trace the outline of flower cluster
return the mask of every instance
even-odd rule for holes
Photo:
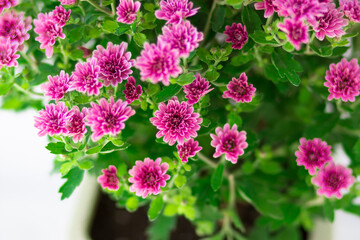
[[[316,175],[312,179],[312,183],[320,187],[317,192],[318,194],[322,194],[329,198],[333,195],[338,198],[342,198],[342,189],[348,189],[354,183],[355,179],[352,175],[352,170],[340,165],[335,165],[331,156],[331,146],[328,146],[326,142],[318,138],[307,140],[301,137],[300,142],[299,150],[295,154],[297,158],[297,165],[304,165],[306,170],[308,170],[310,175]],[[317,169],[321,169],[317,172],[316,171]]]
[[[102,188],[107,188],[110,190],[117,191],[119,188],[119,180],[117,176],[117,170],[115,166],[111,165],[110,165],[108,169],[102,169],[103,175],[99,176],[97,180],[100,184],[101,184]]]
[[[328,89],[330,93],[327,100],[338,99],[342,98],[342,101],[348,101],[355,102],[355,97],[359,95],[360,85],[360,68],[357,59],[352,59],[349,63],[346,59],[342,59],[339,63],[330,65],[330,69],[326,73],[325,79],[328,80],[324,84]]]
[[[118,16],[117,21],[122,23],[129,24],[133,23],[135,20],[138,12],[141,6],[141,3],[138,1],[134,2],[133,0],[120,0],[119,4],[116,10],[117,10],[117,14]]]
[[[9,8],[17,5],[18,4],[18,0],[2,0],[0,3],[0,14],[2,13],[4,9],[8,9]]]
[[[39,35],[34,39],[41,43],[40,48],[45,49],[46,55],[49,59],[53,54],[53,46],[58,38],[63,39],[65,38],[65,34],[63,32],[63,27],[66,23],[70,16],[71,10],[67,11],[61,6],[57,6],[56,9],[49,13],[39,13],[38,18],[34,20],[35,29],[33,30]]]
[[[61,70],[60,75],[52,76],[48,75],[48,82],[41,85],[41,87],[43,91],[45,96],[48,96],[51,100],[55,100],[57,101],[63,98],[65,95],[69,90],[72,83],[72,76],[68,77],[70,76],[64,72],[66,71]]]
[[[204,78],[202,78],[200,74],[196,74],[195,78],[193,82],[187,85],[183,86],[184,92],[186,94],[185,97],[186,98],[188,99],[188,103],[192,105],[193,104],[197,103],[201,97],[205,96],[208,93],[213,90],[213,88],[209,89],[210,87],[210,83]]]
[[[4,66],[10,67],[14,67],[18,65],[17,58],[19,58],[18,51],[22,51],[24,41],[30,38],[28,32],[31,28],[31,17],[24,18],[24,13],[18,13],[13,10],[2,13],[4,14],[0,15],[0,69]],[[3,1],[3,7],[0,2],[0,12],[2,12],[3,8],[9,8],[9,7],[14,6],[17,1]]]
[[[227,26],[226,25],[224,34],[227,35],[227,39],[224,41],[231,43],[232,43],[232,47],[233,49],[237,49],[239,50],[243,48],[243,47],[246,43],[248,39],[248,35],[246,30],[246,26],[241,24],[242,23],[235,24],[237,23],[233,23],[232,26]]]
[[[253,97],[255,94],[256,88],[254,88],[252,84],[248,84],[247,79],[248,81],[246,74],[242,73],[238,79],[234,78],[232,78],[232,79],[227,86],[228,91],[227,89],[223,94],[223,98],[230,98],[236,101],[236,102],[240,102],[241,101],[242,103],[247,102],[251,102]]]
[[[192,9],[193,4],[187,0],[168,0],[166,1],[162,0],[160,3],[160,9],[155,12],[156,18],[168,20],[167,24],[162,29],[162,34],[158,38],[157,44],[153,44],[145,43],[141,55],[137,58],[135,66],[140,70],[141,80],[145,81],[148,79],[153,83],[161,82],[165,85],[169,85],[170,77],[176,78],[182,71],[180,65],[180,57],[186,57],[199,46],[199,42],[203,40],[203,34],[198,32],[196,28],[188,21],[184,21],[183,18],[195,15],[198,9]]]

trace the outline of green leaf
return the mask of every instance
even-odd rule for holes
[[[299,72],[302,71],[301,66],[298,62],[294,60],[292,54],[288,53],[287,52],[280,49],[281,48],[276,48],[272,55],[271,59],[281,78],[287,77],[286,78],[294,85],[298,87],[301,81],[297,73],[295,72]]]
[[[232,5],[235,9],[240,9],[243,2],[243,0],[226,0],[226,2],[228,5]]]
[[[177,213],[179,205],[170,203],[171,204],[167,204],[165,207],[163,212],[164,216],[173,216]]]
[[[10,90],[13,84],[12,82],[10,83],[1,83],[0,81],[0,96],[2,95],[6,95]]]
[[[248,34],[252,34],[253,33],[257,30],[261,30],[261,27],[262,23],[260,18],[252,6],[246,6],[243,8],[242,15],[242,21],[243,23],[246,27]]]
[[[73,29],[66,35],[68,36],[66,36],[69,41],[69,43],[73,43],[77,42],[81,40],[84,34],[83,35],[84,31],[84,28],[82,27],[78,27]]]
[[[143,8],[150,12],[154,12],[155,8],[155,5],[152,3],[145,3],[143,6],[145,7]]]
[[[170,235],[173,228],[174,229],[176,225],[176,218],[174,217],[168,217],[160,216],[156,221],[152,222],[150,226],[147,230],[147,232],[149,236],[149,240],[165,240],[170,239]]]
[[[330,42],[326,41],[327,40],[321,41],[319,41],[319,40],[315,38],[311,43],[310,45],[309,45],[312,50],[318,55],[322,57],[328,57],[332,55],[333,49]]]
[[[212,82],[218,79],[220,75],[219,72],[218,72],[214,69],[210,71],[209,71],[205,74],[205,78],[209,81]]]
[[[90,154],[88,155],[99,153],[101,151],[102,147],[101,145],[94,147],[87,150],[86,153],[86,154]]]
[[[245,232],[245,228],[241,220],[237,214],[235,209],[232,210],[228,211],[227,210],[227,214],[231,217],[230,218],[234,224],[234,226],[242,232]]]
[[[242,119],[239,114],[240,113],[236,113],[235,111],[233,111],[228,114],[228,118],[230,126],[233,126],[231,125],[235,124],[239,127],[243,126],[242,125]]]
[[[153,200],[150,205],[150,207],[147,214],[150,221],[154,221],[159,215],[163,207],[164,203],[163,198],[162,196],[159,196]]]
[[[304,134],[306,138],[321,138],[327,134],[329,132],[335,127],[339,120],[339,113],[324,113],[318,115],[314,117],[314,123],[310,124],[306,129]]]
[[[65,149],[65,144],[62,142],[57,142],[55,143],[50,143],[45,147],[51,152],[49,153],[56,154],[64,154],[68,152]]]
[[[220,5],[217,5],[215,9],[214,14],[212,20],[212,29],[214,32],[218,32],[222,27],[224,23],[225,19],[225,7]]]
[[[93,162],[89,159],[85,159],[78,162],[78,164],[79,168],[84,170],[88,170],[92,168],[94,166]]]
[[[130,212],[132,212],[136,210],[137,210],[139,203],[139,201],[137,197],[135,196],[131,196],[133,197],[128,198],[125,205],[126,209]]]
[[[130,26],[131,25],[125,24],[120,24],[120,26],[116,29],[115,34],[117,35],[121,35],[125,33],[126,32],[131,29]]]
[[[102,25],[103,29],[106,31],[111,33],[115,33],[119,26],[117,22],[112,20],[105,20],[103,24]]]
[[[178,93],[182,88],[180,85],[174,84],[166,87],[165,87],[158,93],[154,96],[156,103],[158,103],[166,101],[170,99]]]
[[[323,207],[325,217],[331,222],[335,221],[334,220],[335,214],[333,205],[329,199],[325,198],[324,209]]]
[[[269,35],[262,31],[255,31],[254,33],[250,34],[250,36],[256,43],[269,45],[276,46],[279,44],[273,39],[271,40],[267,40],[268,37],[271,37],[271,35]]]
[[[144,41],[145,43],[147,39],[145,34],[138,32],[136,32],[134,36],[134,40],[136,44],[140,47],[142,47],[144,43]]]
[[[178,188],[182,188],[186,182],[187,179],[186,178],[184,175],[178,175],[175,179],[175,184]]]
[[[212,189],[216,192],[220,187],[222,183],[223,179],[224,164],[219,164],[216,169],[213,173],[211,177],[211,185]]]
[[[61,174],[62,175],[66,175],[74,166],[73,162],[66,162],[62,164],[59,171]]]
[[[127,149],[130,145],[131,144],[124,144],[120,146],[117,146],[112,143],[113,142],[109,142],[103,147],[102,148],[100,152],[105,153],[109,153],[115,151],[123,150]]]
[[[182,74],[180,77],[176,79],[176,83],[180,85],[181,86],[187,85],[191,83],[195,78],[194,74],[192,73],[185,73],[187,74]]]
[[[268,174],[272,174],[272,175],[280,173],[282,171],[282,167],[281,166],[278,162],[266,160],[265,160],[260,163],[260,168],[263,172]]]
[[[72,168],[65,176],[61,177],[68,180],[60,187],[59,192],[60,194],[61,192],[61,200],[64,200],[65,198],[69,198],[77,186],[79,186],[83,178],[84,172],[84,171],[78,168]]]

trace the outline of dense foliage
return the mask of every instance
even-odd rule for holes
[[[338,79],[329,69],[330,64],[337,64],[343,59],[360,59],[359,20],[343,7],[344,14],[337,13],[339,28],[322,34],[317,25],[324,11],[302,20],[288,12],[267,13],[264,19],[263,5],[250,0],[193,0],[193,9],[200,8],[185,15],[174,13],[167,24],[167,14],[154,14],[161,8],[158,0],[141,0],[141,4],[130,6],[136,15],[121,15],[118,0],[86,0],[76,1],[24,0],[17,4],[10,0],[0,17],[0,59],[12,49],[13,63],[0,62],[1,70],[0,91],[2,109],[19,111],[29,108],[39,109],[35,125],[40,131],[39,135],[48,135],[50,143],[45,147],[55,155],[54,171],[59,172],[66,181],[60,189],[61,199],[67,199],[81,182],[85,173],[93,174],[118,206],[134,212],[141,206],[148,206],[148,217],[152,222],[148,233],[151,239],[167,239],[178,215],[183,215],[195,225],[197,236],[212,239],[301,239],[301,229],[312,230],[315,217],[334,221],[334,209],[342,209],[360,216],[360,206],[353,201],[360,193],[360,184],[350,177],[347,191],[324,196],[317,193],[325,171],[324,164],[330,169],[332,162],[344,151],[350,160],[348,173],[356,178],[360,173],[360,109],[359,100],[360,78],[357,74],[358,63],[353,61],[352,69],[344,63],[343,74],[354,75],[354,82],[343,96],[323,83]],[[193,43],[180,51],[166,43],[186,16],[189,29],[194,26]],[[10,42],[4,37],[4,15],[23,12],[23,39]],[[298,148],[303,137],[302,144],[307,144],[306,140],[319,139],[310,144],[323,147],[318,156],[323,157],[323,162],[316,168],[306,170],[298,161],[311,147]],[[227,151],[221,148],[218,137],[227,133],[227,122],[231,128],[236,123],[236,155],[224,155]],[[107,74],[105,51],[111,48],[123,57],[109,57],[116,67],[121,68],[118,75]],[[146,175],[147,181],[159,179],[158,185],[140,186],[136,176],[145,169],[153,175]],[[114,119],[121,115],[121,120],[113,130],[100,121],[108,121],[109,108],[113,108]],[[187,87],[195,78],[205,90],[197,97],[188,96],[193,88]],[[157,57],[162,58],[168,69],[159,71],[148,64]],[[186,121],[185,133],[171,130],[176,121]],[[51,81],[61,83],[63,94],[51,89]],[[188,153],[185,144],[195,148],[187,161],[181,151]],[[164,122],[165,115],[172,111],[183,113]],[[247,89],[249,95],[236,95],[239,86]],[[258,214],[242,220],[253,207]],[[64,8],[55,10],[61,1],[65,9],[71,9],[70,17]],[[293,24],[299,32],[299,37],[291,34]],[[292,1],[277,1],[280,7]],[[353,1],[354,7],[360,8],[358,1]],[[87,123],[76,128],[83,120]],[[335,91],[329,99],[329,91]],[[329,6],[331,12],[336,6]],[[53,39],[45,39],[52,34]]]

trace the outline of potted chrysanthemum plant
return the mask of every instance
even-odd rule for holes
[[[335,209],[340,209],[360,215],[360,207],[355,200],[360,194],[359,184],[356,179],[360,171],[360,107],[358,98],[360,87],[360,69],[358,61],[360,54],[360,2],[356,0],[266,0],[262,1],[242,0],[52,0],[2,0],[0,4],[0,55],[2,108],[16,110],[34,108],[39,111],[35,118],[35,126],[39,131],[39,136],[48,136],[49,142],[46,148],[55,155],[54,168],[66,181],[59,191],[62,200],[68,198],[81,182],[86,172],[96,178],[103,195],[110,197],[115,205],[130,212],[141,211],[148,216],[135,221],[145,223],[141,233],[151,239],[177,239],[182,235],[172,234],[178,218],[192,223],[193,236],[179,238],[240,239],[306,239],[312,231],[314,219],[323,218],[333,222]],[[349,163],[339,162],[334,153],[340,149],[350,159]],[[120,232],[105,238],[123,237]]]

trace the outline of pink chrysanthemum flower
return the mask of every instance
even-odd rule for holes
[[[73,79],[71,87],[71,90],[76,90],[80,92],[86,93],[89,95],[99,95],[100,93],[100,89],[102,88],[103,84],[99,81],[98,77],[99,77],[100,68],[98,64],[96,59],[92,58],[93,59],[88,59],[87,62],[83,63],[77,63],[75,66],[75,71],[71,74],[73,75]]]
[[[182,69],[179,65],[180,62],[178,50],[171,48],[170,44],[164,42],[159,39],[157,45],[153,44],[145,43],[144,46],[144,50],[142,50],[141,55],[136,60],[135,67],[140,70],[141,80],[146,81],[148,78],[154,84],[160,81],[165,85],[169,85],[169,80],[171,76],[175,78],[182,73]]]
[[[352,170],[340,165],[336,165],[332,162],[321,169],[313,179],[312,177],[312,183],[320,187],[317,191],[318,194],[323,195],[329,198],[334,195],[338,199],[342,198],[342,191],[348,189],[352,186],[356,179],[352,175]]]
[[[49,98],[56,101],[57,101],[63,98],[66,92],[67,93],[68,92],[72,81],[72,75],[71,77],[62,70],[61,69],[60,75],[52,76],[48,75],[48,82],[41,85],[41,89],[43,90],[45,96],[51,97]]]
[[[142,93],[142,89],[141,85],[137,85],[136,87],[136,82],[134,77],[130,76],[128,79],[126,84],[125,85],[126,90],[123,91],[124,94],[126,99],[129,104],[133,102],[134,101],[139,99]]]
[[[63,27],[69,19],[71,12],[70,8],[68,11],[60,5],[61,6],[57,6],[49,15],[51,15],[52,20],[56,23],[61,27]]]
[[[204,77],[203,79],[199,73],[197,75],[196,73],[195,79],[193,82],[187,85],[183,86],[184,92],[186,94],[185,97],[186,98],[188,99],[188,103],[192,105],[193,104],[197,103],[201,97],[205,96],[208,93],[213,90],[213,88],[209,89],[210,88],[210,84]]]
[[[97,180],[101,185],[103,189],[107,188],[110,190],[117,191],[119,188],[119,180],[117,176],[117,170],[115,166],[111,165],[110,165],[108,169],[102,169],[103,175],[99,176]]]
[[[41,43],[40,48],[41,49],[45,49],[47,58],[50,58],[53,54],[53,45],[54,45],[57,38],[65,39],[65,35],[62,31],[62,27],[60,26],[55,22],[53,20],[51,15],[41,13],[39,14],[38,15],[38,19],[35,19],[34,22],[35,27],[34,32],[38,34],[39,36],[34,39],[38,41]]]
[[[10,67],[14,67],[18,65],[18,63],[16,59],[17,59],[21,56],[18,54],[16,54],[18,49],[19,44],[15,41],[11,41],[9,38],[1,37],[0,35],[0,69],[4,66]]]
[[[155,195],[159,194],[161,191],[160,187],[165,187],[167,181],[171,177],[166,173],[169,166],[167,163],[161,163],[161,159],[159,157],[154,161],[149,158],[145,158],[144,161],[136,161],[135,166],[128,171],[131,176],[128,180],[133,184],[129,187],[130,192],[136,192],[136,196],[142,196],[144,199],[148,195],[152,194]]]
[[[295,18],[295,20],[300,20],[307,19],[308,21],[312,20],[316,17],[320,17],[325,11],[326,13],[326,5],[325,3],[321,3],[317,0],[274,0],[273,3],[278,9],[277,13],[278,13],[279,16],[284,17],[288,17]]]
[[[141,6],[141,3],[138,1],[134,2],[133,0],[120,0],[118,7],[116,8],[117,12],[117,17],[118,15],[117,21],[122,23],[129,24],[133,23],[135,20],[137,16],[137,12],[138,12]]]
[[[59,0],[62,5],[75,5],[77,2],[77,0]]]
[[[15,41],[16,42],[20,45],[19,47],[19,51],[23,50],[22,49],[22,44],[25,40],[29,39],[30,35],[29,36],[28,31],[32,28],[31,24],[32,20],[30,17],[24,18],[23,19],[24,13],[18,13],[15,11],[8,11],[0,15],[0,36],[7,38],[10,38],[11,42]]]
[[[227,89],[223,94],[222,98],[230,98],[236,101],[236,102],[240,102],[241,101],[242,103],[247,102],[251,102],[253,97],[255,94],[256,88],[253,87],[253,84],[248,84],[247,79],[248,81],[248,79],[245,73],[242,73],[238,79],[234,78],[231,79],[233,80],[229,82],[227,86],[228,91]]]
[[[164,102],[159,104],[159,110],[155,111],[154,115],[155,117],[150,118],[151,123],[156,126],[159,131],[156,135],[157,138],[164,136],[163,140],[173,146],[177,141],[180,145],[184,143],[184,139],[188,140],[192,137],[197,137],[197,132],[200,128],[200,124],[203,123],[199,113],[194,113],[194,110],[192,106],[186,102],[179,102],[177,97],[173,97],[170,101],[169,99],[167,106]]]
[[[295,152],[297,159],[297,165],[302,165],[308,170],[310,175],[314,175],[317,168],[321,168],[323,166],[328,162],[332,161],[331,152],[331,146],[328,146],[326,142],[318,138],[314,138],[313,140],[307,140],[301,137],[300,142],[299,150]]]
[[[18,3],[18,1],[16,0],[1,0],[0,3],[0,13],[2,13],[4,9],[9,9],[9,8],[17,5]]]
[[[339,63],[330,65],[330,70],[326,72],[325,80],[326,78],[327,82],[323,83],[328,89],[330,93],[327,100],[332,100],[333,98],[337,99],[341,98],[344,102],[348,101],[353,102],[355,101],[355,97],[359,95],[360,83],[360,68],[357,59],[352,59],[349,63],[346,59],[342,59]]]
[[[232,26],[226,26],[225,29],[224,34],[228,36],[228,38],[224,41],[231,43],[232,43],[232,48],[240,50],[245,45],[248,40],[248,34],[246,30],[246,26],[245,25],[243,26],[240,22],[239,24],[233,23]]]
[[[85,119],[88,113],[88,109],[84,107],[80,113],[78,106],[74,106],[69,112],[70,118],[66,125],[66,129],[68,130],[68,136],[69,136],[73,137],[73,141],[76,143],[82,140],[87,131],[85,123]]]
[[[41,131],[37,134],[40,136],[43,136],[47,134],[51,136],[55,135],[66,134],[67,134],[67,132],[66,125],[69,120],[70,116],[68,110],[68,109],[63,102],[59,102],[55,105],[56,104],[50,104],[45,106],[45,109],[39,111],[40,116],[39,117],[35,116],[35,125],[33,125]]]
[[[113,96],[112,98],[111,96],[109,104],[105,98],[102,98],[99,105],[92,102],[91,104],[92,108],[89,109],[89,113],[86,118],[88,127],[89,125],[93,133],[91,137],[94,142],[98,141],[103,136],[108,134],[114,136],[121,132],[121,130],[125,128],[124,122],[130,117],[136,113],[127,103],[120,100],[114,102]]]
[[[317,17],[316,16],[315,21],[311,21],[310,24],[312,25],[313,29],[316,33],[316,37],[321,41],[327,36],[331,38],[338,37],[340,37],[346,33],[341,28],[347,25],[348,25],[348,20],[344,19],[343,16],[344,14],[337,9],[334,3],[328,3],[327,6],[327,12],[321,17]]]
[[[156,10],[155,12],[155,16],[159,19],[167,20],[167,23],[177,24],[181,22],[185,18],[190,17],[194,15],[198,12],[199,8],[193,8],[193,4],[191,1],[185,0],[161,0],[160,5],[160,10]]]
[[[236,164],[239,156],[243,155],[245,150],[248,146],[246,139],[246,131],[240,131],[242,132],[237,131],[237,126],[235,123],[230,130],[230,124],[225,124],[223,130],[220,126],[215,129],[216,134],[210,134],[212,139],[211,144],[216,150],[213,156],[215,158],[217,158],[224,154],[226,159],[234,164]]]
[[[185,21],[179,24],[172,24],[164,26],[162,30],[163,35],[158,36],[163,41],[170,44],[171,48],[179,50],[180,57],[187,58],[191,52],[195,50],[199,46],[199,42],[203,40],[203,34],[197,31],[197,28],[192,25],[189,21]]]
[[[360,2],[357,0],[341,0],[339,1],[340,5],[340,9],[344,12],[345,16],[349,18],[351,22],[360,22]]]
[[[180,145],[179,143],[177,146],[179,156],[183,163],[184,162],[188,162],[188,158],[193,157],[197,154],[196,153],[202,150],[202,149],[201,145],[200,147],[198,141],[194,141],[192,138]]]
[[[285,32],[288,40],[294,47],[297,51],[301,49],[301,45],[302,43],[307,44],[309,41],[308,28],[309,27],[300,20],[290,19],[286,18],[283,23],[279,23],[278,26],[281,31]]]
[[[274,11],[276,12],[278,10],[276,6],[273,3],[274,0],[265,0],[262,2],[258,2],[254,5],[256,10],[265,10],[264,15],[265,18],[268,18],[273,15]]]
[[[107,86],[111,85],[115,86],[120,83],[125,79],[127,79],[132,72],[131,67],[135,66],[134,65],[135,61],[131,59],[131,52],[126,51],[128,46],[126,42],[123,42],[119,45],[115,45],[111,42],[108,42],[106,49],[100,45],[97,46],[97,50],[93,51],[93,58],[97,59],[97,62],[100,67],[99,77],[104,81],[104,85]]]

